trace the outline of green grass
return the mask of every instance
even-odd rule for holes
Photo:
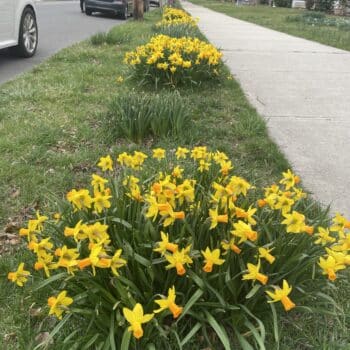
[[[350,30],[342,30],[335,27],[315,25],[316,26],[295,21],[289,21],[287,17],[292,16],[300,15],[306,11],[302,10],[285,8],[274,8],[262,5],[260,6],[235,6],[232,2],[228,2],[215,0],[190,0],[195,4],[201,5],[216,11],[221,12],[233,17],[263,26],[292,35],[319,42],[327,45],[346,50],[350,50]],[[333,18],[336,16],[326,16],[329,18]]]
[[[20,222],[33,214],[35,209],[50,210],[50,195],[62,196],[72,187],[78,188],[87,183],[87,177],[95,166],[99,157],[111,153],[141,147],[119,138],[114,144],[108,144],[105,139],[101,122],[112,98],[131,89],[151,94],[155,93],[152,86],[138,87],[132,79],[128,79],[128,72],[122,61],[125,52],[146,41],[152,33],[152,27],[159,18],[159,11],[152,11],[143,23],[127,22],[120,30],[131,34],[116,45],[98,41],[99,46],[87,41],[62,51],[30,72],[0,87],[0,210],[1,226],[5,225],[9,217]],[[179,93],[188,99],[193,119],[193,130],[187,146],[202,144],[227,152],[233,160],[237,173],[258,185],[272,183],[289,165],[274,143],[269,139],[264,121],[248,103],[238,83],[230,78],[226,69],[218,82],[179,89]],[[45,304],[46,295],[29,294],[30,286],[22,290],[12,285],[6,280],[7,272],[15,268],[18,262],[29,258],[21,247],[15,251],[0,258],[0,349],[33,349],[36,335],[51,329],[45,318],[47,310],[43,309],[37,317],[29,310]],[[283,349],[341,349],[333,344],[350,344],[348,329],[342,324],[336,324],[334,318],[312,317],[294,315],[284,317],[281,336]],[[177,145],[177,139],[169,138],[165,140],[149,140],[141,148],[163,147],[174,149]],[[349,290],[348,282],[343,281],[345,293],[336,293],[336,297],[349,316],[350,304],[345,292]],[[122,84],[115,81],[118,75],[126,78]],[[56,342],[50,349],[63,349]],[[266,348],[274,348],[273,341]]]

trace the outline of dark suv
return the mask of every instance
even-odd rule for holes
[[[113,13],[119,16],[123,19],[127,19],[129,15],[131,15],[133,11],[133,0],[85,0],[85,11],[87,15],[91,15],[94,12],[100,12]],[[149,9],[149,0],[144,0],[144,10],[146,13]]]

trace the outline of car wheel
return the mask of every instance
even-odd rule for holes
[[[34,11],[30,8],[25,8],[22,14],[20,25],[18,45],[13,50],[16,55],[27,58],[32,57],[35,53],[37,48],[38,42],[38,31],[36,17]]]
[[[85,11],[86,15],[91,16],[92,14],[92,10],[88,8],[85,8]]]

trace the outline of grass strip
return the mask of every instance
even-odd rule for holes
[[[0,87],[0,217],[4,226],[10,217],[17,224],[27,219],[37,209],[44,211],[50,207],[51,194],[62,197],[67,190],[85,185],[99,157],[108,153],[117,153],[125,150],[140,149],[139,145],[120,139],[111,144],[105,141],[100,117],[106,113],[109,100],[117,95],[132,90],[152,94],[156,93],[152,86],[142,87],[127,77],[128,72],[123,62],[124,53],[143,43],[153,35],[152,27],[160,17],[160,11],[151,11],[142,23],[130,22],[113,30],[115,35],[128,33],[120,43],[111,45],[103,42],[99,46],[87,41],[63,50],[30,72]],[[269,183],[288,167],[288,163],[276,146],[269,138],[264,121],[249,104],[238,84],[225,70],[218,82],[180,88],[179,93],[188,98],[193,120],[193,129],[185,144],[189,146],[204,144],[213,149],[222,150],[231,156],[238,173],[254,183],[261,185]],[[37,305],[44,304],[45,295],[39,294],[28,298],[28,289],[22,290],[6,282],[6,273],[16,267],[18,262],[29,258],[20,246],[0,258],[0,348],[13,349],[27,349],[35,347],[37,335],[45,336],[45,331],[50,327],[45,318],[47,310],[39,310]],[[304,344],[315,346],[322,344],[349,344],[346,328],[332,323],[325,324],[324,318],[297,318],[287,317],[281,338],[286,339],[283,349],[301,349]],[[145,149],[156,147],[175,149],[179,143],[177,139],[170,138],[161,140],[150,139],[141,146]],[[63,344],[55,343],[50,349],[64,349]],[[119,76],[124,78],[123,82],[117,81]],[[273,348],[273,337],[269,347]]]
[[[295,17],[301,16],[307,10],[284,8],[273,8],[267,5],[251,6],[236,6],[233,2],[212,0],[191,0],[192,3],[203,6],[215,11],[223,13],[229,16],[250,22],[275,30],[299,37],[314,41],[341,49],[350,50],[350,31],[340,29],[335,26],[315,25],[304,23],[300,21],[290,21]],[[333,20],[336,16],[327,15],[326,18]]]

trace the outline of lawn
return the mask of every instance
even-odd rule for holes
[[[303,23],[302,21],[295,21],[294,19],[302,15],[306,10],[283,8],[273,8],[265,5],[255,6],[237,6],[230,2],[214,0],[191,0],[194,4],[201,5],[216,11],[221,12],[233,17],[250,22],[279,31],[292,35],[319,42],[323,44],[346,50],[350,50],[350,29],[340,29],[334,26],[315,25]],[[335,16],[326,15],[326,18],[332,20],[338,17]]]
[[[0,87],[0,211],[1,225],[8,231],[14,231],[38,210],[46,211],[51,209],[54,196],[62,197],[71,187],[79,188],[87,183],[89,174],[95,169],[99,157],[111,152],[139,149],[146,151],[157,146],[175,150],[179,143],[189,146],[204,144],[213,149],[224,151],[232,158],[237,173],[258,185],[264,185],[276,180],[289,165],[277,147],[269,138],[264,121],[248,103],[242,91],[226,70],[215,83],[204,83],[199,86],[179,88],[180,94],[188,99],[193,121],[193,132],[185,138],[149,139],[140,146],[120,138],[107,144],[102,123],[109,101],[115,96],[133,89],[146,94],[156,94],[152,86],[142,87],[128,77],[127,67],[122,63],[125,52],[146,41],[153,34],[152,27],[160,17],[160,11],[152,11],[142,23],[129,22],[112,30],[110,44],[94,45],[89,40],[73,46],[62,51],[30,72]],[[43,313],[38,306],[46,296],[30,293],[30,287],[20,289],[10,284],[6,279],[7,272],[16,268],[18,262],[29,258],[22,246],[13,245],[7,253],[0,251],[0,315],[0,349],[32,349],[40,340],[50,328]],[[350,342],[346,325],[350,307],[345,288],[343,294],[335,293],[336,300],[340,303],[339,317],[324,316],[314,317],[296,313],[283,319],[280,337],[282,349],[340,349]],[[58,339],[51,349],[64,349]],[[274,348],[271,334],[267,348]],[[123,83],[116,79],[120,76],[124,77]]]

